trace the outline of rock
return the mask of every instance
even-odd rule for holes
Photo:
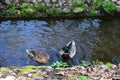
[[[25,0],[25,2],[32,2],[32,0]]]
[[[116,0],[110,0],[115,3],[116,2],[118,1]]]
[[[53,3],[57,2],[57,0],[52,0]]]
[[[11,0],[5,0],[6,5],[7,4],[10,4],[11,2]]]
[[[37,4],[37,0],[33,0],[31,1],[35,4]]]
[[[19,77],[15,80],[33,80],[35,79],[24,77],[26,76],[17,76]]]
[[[72,11],[68,8],[65,8],[63,9],[64,13],[70,13]]]
[[[15,80],[17,79],[13,76],[8,75],[6,78],[0,78],[0,80]]]
[[[43,0],[46,2],[44,3],[49,3],[51,1],[49,0]]]
[[[15,4],[19,2],[19,0],[14,0],[14,2]]]
[[[42,0],[38,0],[38,2],[42,2]]]
[[[120,12],[120,6],[116,6],[116,11],[119,12]]]
[[[115,2],[119,5],[120,5],[120,1]]]
[[[54,74],[59,75],[63,75],[61,76],[65,75],[65,72],[61,71],[57,73]]]
[[[75,13],[79,13],[83,12],[84,9],[79,7],[76,8],[72,11]]]

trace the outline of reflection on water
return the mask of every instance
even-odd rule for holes
[[[57,61],[61,61],[61,59],[58,54],[58,51],[67,43],[71,40],[75,40],[77,48],[77,53],[73,59],[74,65],[79,65],[81,62],[81,60],[91,61],[92,60],[100,60],[106,62],[120,63],[120,48],[120,41],[119,43],[120,37],[120,29],[119,24],[120,26],[119,20],[116,19],[112,20],[108,20],[90,19],[85,19],[81,20],[63,20],[57,21],[59,20],[53,21],[41,21],[37,20],[23,21],[4,21],[0,23],[0,65],[3,66],[16,66],[35,65],[42,65],[37,63],[34,61],[30,61],[27,65],[26,61],[27,62],[29,58],[28,55],[25,50],[30,48],[44,51],[46,53],[50,56],[51,59],[49,63],[45,65],[50,65],[54,62]]]

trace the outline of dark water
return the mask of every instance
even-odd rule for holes
[[[57,61],[61,61],[61,59],[58,54],[58,51],[67,43],[71,40],[75,40],[77,49],[77,54],[74,56],[73,61],[75,65],[79,65],[81,62],[81,60],[91,61],[92,60],[100,60],[100,61],[116,63],[116,64],[120,63],[120,19],[108,19],[104,20],[96,19],[84,19],[80,20],[66,20],[46,21],[33,20],[27,21],[4,21],[0,23],[0,65],[3,66],[16,66],[35,65],[42,65],[37,63],[34,61],[30,61],[29,63],[25,63],[27,62],[29,58],[28,55],[25,50],[30,48],[44,51],[46,53],[50,56],[51,59],[47,65],[51,65],[53,62]]]

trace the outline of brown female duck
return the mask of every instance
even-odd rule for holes
[[[29,55],[31,58],[32,59],[40,63],[46,64],[46,62],[47,64],[50,59],[50,57],[46,54],[38,50],[27,49],[26,51]]]

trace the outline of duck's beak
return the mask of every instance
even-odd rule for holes
[[[60,50],[59,54],[62,55],[64,54],[64,51],[62,50]]]

